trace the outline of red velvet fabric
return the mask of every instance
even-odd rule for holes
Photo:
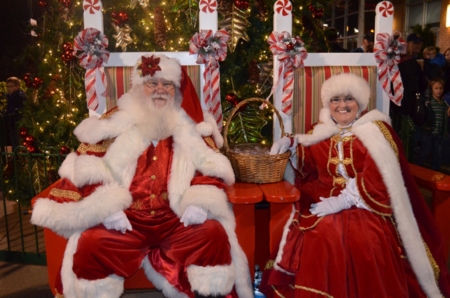
[[[426,297],[419,285],[406,256],[392,214],[389,195],[374,161],[357,137],[351,136],[343,142],[344,149],[345,167],[349,176],[355,178],[362,198],[372,211],[360,209],[355,206],[347,210],[320,218],[310,214],[309,210],[311,204],[319,201],[319,197],[328,197],[337,195],[345,185],[339,183],[336,158],[338,153],[336,145],[337,139],[330,138],[309,147],[298,146],[297,150],[299,163],[298,168],[297,186],[302,190],[302,200],[296,204],[296,211],[284,247],[281,261],[277,263],[279,267],[291,273],[287,274],[279,270],[267,269],[263,274],[262,291],[269,297],[331,297]],[[393,136],[399,150],[400,160],[406,185],[410,194],[412,205],[424,239],[427,243],[441,268],[441,290],[446,294],[447,286],[444,281],[447,277],[442,250],[439,250],[439,236],[430,213],[410,174],[397,137]]]
[[[132,275],[140,268],[143,258],[148,255],[151,263],[155,270],[167,278],[170,283],[179,290],[193,297],[186,273],[186,267],[193,264],[201,266],[227,265],[231,264],[230,247],[227,236],[222,226],[217,221],[209,220],[202,224],[185,227],[179,222],[179,218],[173,213],[168,213],[155,216],[146,215],[130,211],[125,212],[133,227],[133,231],[128,231],[124,234],[114,230],[108,230],[102,225],[89,229],[82,233],[78,243],[78,249],[74,256],[74,264],[73,269],[78,278],[92,280],[104,278],[111,274],[115,274],[122,277],[128,277]]]

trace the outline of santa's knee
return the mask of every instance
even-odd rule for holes
[[[221,297],[225,296],[231,292],[233,288],[236,274],[234,264],[227,265],[205,266],[190,265],[187,269],[187,273],[191,288],[196,293],[197,297]]]

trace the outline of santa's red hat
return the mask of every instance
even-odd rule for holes
[[[173,82],[176,87],[179,88],[182,98],[181,106],[189,117],[197,124],[196,128],[199,133],[204,136],[210,136],[213,132],[213,124],[204,121],[203,113],[197,93],[189,77],[185,68],[181,66],[179,60],[175,58],[170,58],[164,55],[152,54],[146,54],[139,59],[133,71],[131,79],[132,87],[141,84],[151,78],[161,78]]]

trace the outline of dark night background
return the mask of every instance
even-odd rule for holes
[[[29,32],[29,19],[32,18],[36,19],[39,17],[40,11],[37,0],[0,0],[0,11],[1,15],[0,20],[0,81],[4,81],[11,76],[15,76],[22,78],[27,71],[26,66],[19,62],[18,59],[26,46],[32,42],[32,38]]]

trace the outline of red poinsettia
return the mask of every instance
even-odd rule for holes
[[[149,57],[142,56],[141,62],[139,66],[138,67],[141,71],[141,77],[147,76],[148,75],[152,76],[157,72],[155,71],[161,70],[160,65],[159,67],[160,58],[156,58],[155,59],[153,55]]]

